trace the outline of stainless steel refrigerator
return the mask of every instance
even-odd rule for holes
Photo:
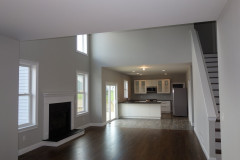
[[[185,88],[173,88],[173,115],[176,116],[188,116],[188,106],[187,93],[187,89]]]

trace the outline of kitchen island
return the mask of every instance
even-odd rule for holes
[[[161,102],[154,102],[136,101],[127,101],[129,102],[119,103],[118,107],[119,106],[118,112],[119,114],[119,118],[134,118],[151,119],[160,119],[161,117]]]

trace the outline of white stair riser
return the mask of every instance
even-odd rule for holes
[[[221,136],[220,132],[215,132],[215,138],[221,138]]]
[[[215,102],[218,103],[219,103],[219,98],[215,98]]]
[[[218,73],[209,73],[207,74],[211,77],[218,77]]]
[[[208,68],[207,71],[210,72],[217,72],[218,70],[218,68]]]
[[[219,82],[218,78],[210,78],[210,82],[213,83],[218,83]]]
[[[217,84],[212,84],[211,87],[212,85],[212,89],[219,89],[219,85]]]
[[[214,62],[218,60],[217,58],[207,58],[206,57],[205,62]]]
[[[215,122],[215,128],[220,128],[220,122]]]
[[[206,65],[207,67],[212,66],[218,66],[218,63],[206,63]]]
[[[204,54],[204,57],[217,57],[219,55],[215,54]]]

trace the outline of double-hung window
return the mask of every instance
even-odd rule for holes
[[[77,112],[77,115],[88,112],[88,74],[86,73],[82,73],[78,72],[77,75],[77,110],[76,108]]]
[[[128,98],[128,81],[126,80],[124,80],[124,98]]]
[[[77,35],[77,40],[76,38],[77,42],[77,51],[83,54],[87,55],[88,53],[88,35],[86,34],[82,35]]]
[[[19,82],[18,101],[18,129],[22,129],[35,126],[37,123],[36,113],[37,111],[37,71],[38,67],[37,63],[29,61],[24,60],[20,60],[19,71]]]

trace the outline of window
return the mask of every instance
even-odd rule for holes
[[[124,98],[128,98],[128,81],[126,80],[124,80]]]
[[[27,60],[22,60],[20,61],[19,70],[19,79],[18,108],[18,129],[22,129],[34,126],[37,124],[36,113],[37,107],[37,69],[38,65],[34,62],[26,61]]]
[[[88,50],[88,45],[87,40],[88,42],[87,35],[88,34],[83,34],[85,35],[77,35],[77,51],[83,54],[86,54],[87,56]]]
[[[83,113],[88,112],[88,74],[84,73],[77,73],[77,113],[78,115]]]

